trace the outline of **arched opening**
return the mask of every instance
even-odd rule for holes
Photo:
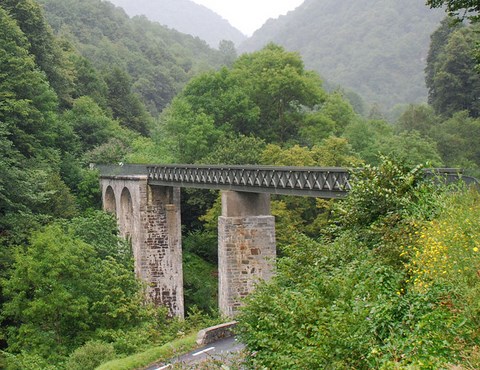
[[[123,188],[121,195],[120,204],[121,209],[120,222],[120,230],[121,234],[125,239],[130,240],[132,236],[134,227],[133,222],[133,205],[132,198],[130,192],[127,188]]]
[[[108,186],[105,192],[104,199],[104,207],[105,211],[111,213],[115,215],[117,214],[116,205],[116,201],[114,192],[112,187]]]

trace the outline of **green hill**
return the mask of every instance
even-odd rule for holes
[[[191,77],[199,72],[218,67],[222,64],[222,58],[219,52],[212,49],[202,40],[165,27],[141,17],[130,19],[123,10],[106,1],[96,0],[39,0],[45,10],[47,19],[57,35],[71,42],[82,55],[91,61],[95,68],[101,71],[109,71],[114,67],[126,71],[132,79],[134,91],[139,94],[151,113],[155,115],[165,107]]]
[[[328,81],[354,90],[370,103],[378,103],[384,108],[390,108],[396,104],[426,101],[427,93],[424,80],[424,69],[431,34],[438,26],[444,14],[441,10],[431,11],[422,1],[412,0],[397,1],[393,0],[306,0],[301,6],[276,20],[270,20],[239,48],[243,52],[257,50],[269,42],[274,42],[292,50],[300,52],[308,68],[316,70]]]

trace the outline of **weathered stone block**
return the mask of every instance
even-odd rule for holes
[[[255,285],[261,280],[268,280],[273,276],[276,253],[274,216],[228,217],[221,216],[219,220],[219,309],[222,314],[231,318],[237,313],[243,299],[255,289]]]

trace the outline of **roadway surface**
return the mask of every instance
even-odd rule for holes
[[[186,354],[173,358],[167,362],[155,363],[144,370],[166,370],[172,368],[172,364],[182,364],[186,369],[190,365],[192,366],[201,362],[212,359],[221,360],[225,359],[230,354],[240,352],[245,346],[237,341],[235,337],[229,337],[199,348]]]

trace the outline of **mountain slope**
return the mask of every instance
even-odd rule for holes
[[[303,57],[307,67],[316,70],[328,81],[353,89],[370,103],[378,103],[384,108],[391,108],[394,104],[425,101],[427,94],[424,79],[425,62],[431,34],[438,26],[443,14],[440,10],[436,11],[428,9],[422,1],[414,0],[306,0],[301,6],[276,20],[270,20],[239,48],[243,52],[257,50],[269,42],[275,42],[291,50],[299,51]]]
[[[211,10],[190,0],[108,0],[116,5],[121,7],[131,16],[144,15],[149,19],[175,29],[181,32],[196,36],[204,40],[213,47],[218,47],[220,40],[229,40],[238,45],[247,38],[239,30],[230,25],[227,21]]]
[[[140,95],[151,113],[155,115],[163,109],[191,77],[202,71],[220,67],[223,63],[219,52],[209,47],[204,41],[165,27],[141,17],[129,18],[122,9],[116,7],[108,1],[94,0],[38,0],[44,7],[47,19],[56,34],[69,40],[82,55],[91,61],[94,67],[101,71],[110,71],[116,68],[127,72],[133,85],[133,89]]]

